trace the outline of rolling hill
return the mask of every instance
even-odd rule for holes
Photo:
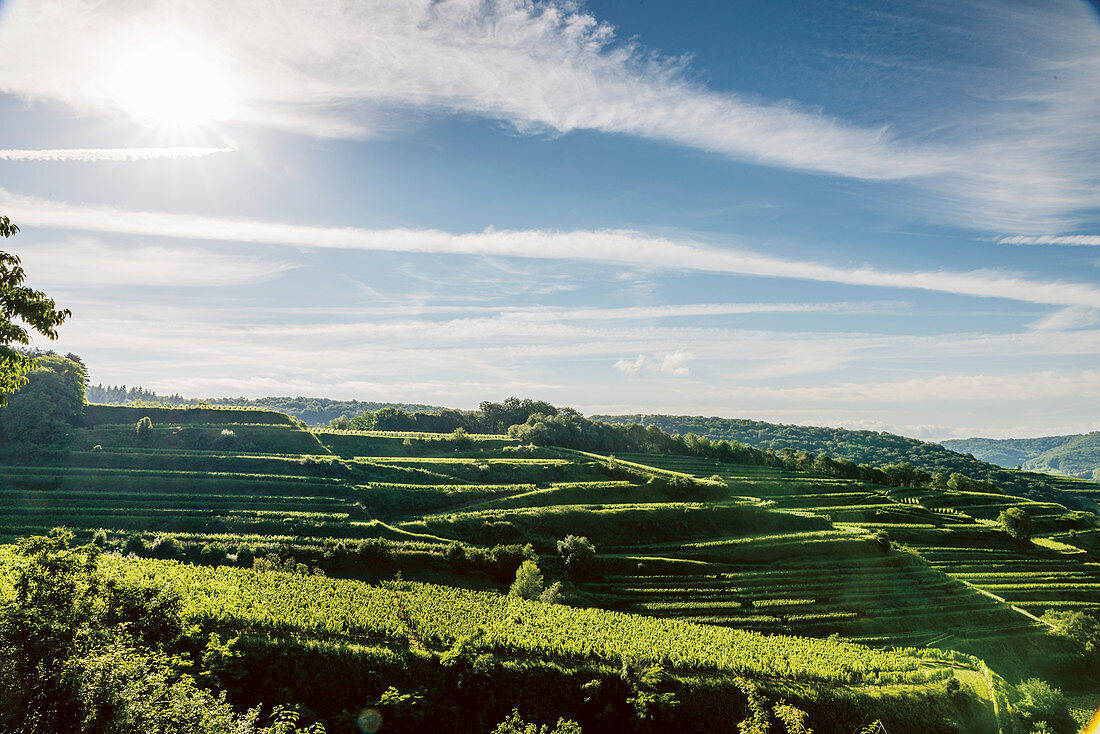
[[[1100,607],[1094,523],[1058,504],[999,494],[882,486],[806,472],[668,454],[603,454],[549,446],[534,448],[508,436],[309,430],[276,411],[223,408],[149,408],[90,405],[63,454],[0,464],[0,530],[9,540],[62,525],[132,559],[105,559],[115,575],[171,579],[197,629],[241,638],[246,661],[241,679],[229,687],[241,706],[294,692],[320,717],[337,722],[351,698],[310,692],[305,679],[355,680],[379,697],[387,685],[444,694],[429,662],[473,633],[495,703],[480,714],[486,722],[507,712],[510,691],[531,691],[552,681],[559,691],[538,713],[571,713],[591,731],[629,731],[639,723],[613,706],[606,715],[586,708],[581,684],[594,680],[611,691],[625,662],[661,663],[681,703],[666,721],[693,731],[726,730],[704,712],[716,696],[734,711],[744,704],[724,671],[733,671],[806,710],[824,731],[854,717],[882,718],[890,731],[994,731],[992,700],[1006,713],[1015,682],[1037,674],[1079,687],[1089,674],[1078,652],[1040,616],[1048,609],[1094,611]],[[564,583],[564,606],[502,598],[523,558],[536,558],[546,580]],[[596,546],[599,572],[583,579],[566,573],[555,544],[567,534],[585,535]],[[1005,534],[995,520],[1008,507],[1022,508],[1033,520],[1036,540],[1022,545]],[[873,663],[840,663],[836,639],[862,648],[843,648],[852,660],[871,661],[893,649],[903,656]],[[631,651],[645,635],[699,640],[665,649],[648,642]],[[716,646],[740,650],[727,663],[708,659]],[[273,559],[284,572],[250,570],[256,559]],[[599,639],[603,629],[630,629],[632,637]],[[275,677],[265,673],[277,659],[285,670]],[[954,678],[966,697],[948,695]],[[285,575],[290,566],[317,575]]]
[[[952,451],[971,454],[979,459],[1005,467],[1021,466],[1025,470],[1071,476],[1100,482],[1100,431],[1085,434],[1022,439],[998,439],[976,438],[945,440],[941,444]]]

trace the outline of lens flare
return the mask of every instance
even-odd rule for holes
[[[1088,723],[1083,730],[1083,734],[1100,734],[1100,708],[1099,708],[1093,715]]]
[[[359,731],[363,734],[374,734],[380,730],[382,726],[383,720],[382,714],[377,710],[372,708],[368,708],[361,711],[356,721]]]
[[[197,42],[189,42],[179,39],[159,39],[140,42],[121,52],[106,82],[108,95],[117,107],[141,123],[154,127],[191,128],[229,119],[236,112],[237,96],[226,65],[220,62],[216,53]]]

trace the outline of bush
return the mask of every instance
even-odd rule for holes
[[[595,546],[584,536],[569,535],[557,542],[557,549],[565,565],[566,570],[570,577],[576,580],[590,578],[596,575],[597,567]]]
[[[206,543],[200,553],[200,562],[209,565],[220,565],[226,562],[228,554],[228,549],[224,544],[216,542]]]
[[[146,440],[151,436],[153,427],[151,419],[147,416],[143,416],[136,424],[136,434],[139,440]]]
[[[559,604],[563,602],[562,590],[562,583],[559,581],[546,588],[539,597],[540,602],[548,604]]]
[[[393,558],[392,543],[386,539],[382,538],[368,538],[360,542],[357,551],[358,556],[361,561],[371,564],[378,564],[390,562]]]
[[[1032,532],[1033,524],[1032,519],[1028,513],[1021,508],[1017,507],[1009,507],[1001,512],[998,518],[998,521],[1006,533],[1013,538],[1020,541],[1026,541],[1030,539]]]
[[[573,720],[559,719],[556,725],[552,730],[546,725],[540,726],[534,723],[527,723],[521,718],[517,709],[513,709],[510,715],[493,729],[492,734],[581,734],[581,727]]]
[[[512,545],[496,545],[489,553],[489,560],[492,565],[492,575],[500,581],[506,582],[512,579],[524,561],[535,561],[537,556],[532,546],[528,544],[522,546],[514,544]]]
[[[237,561],[237,565],[247,568],[252,568],[255,557],[255,551],[250,545],[242,544],[238,549],[236,556]]]
[[[1032,678],[1021,683],[1017,688],[1020,698],[1015,705],[1018,712],[1026,721],[1032,724],[1043,722],[1056,726],[1063,722],[1069,715],[1067,704],[1061,690],[1051,686],[1043,680]]]
[[[149,548],[142,536],[136,532],[127,537],[122,550],[123,555],[134,554],[138,556],[146,556],[149,552]]]
[[[222,429],[214,444],[218,448],[228,448],[236,443],[237,437],[236,433],[231,429]]]
[[[540,570],[534,560],[525,560],[516,571],[515,579],[509,591],[509,595],[531,600],[536,600],[540,598],[543,592],[543,578]]]
[[[183,556],[184,550],[182,543],[176,538],[172,536],[165,536],[156,539],[152,545],[151,549],[151,554],[154,558],[163,559],[178,559]]]
[[[451,569],[457,573],[465,573],[470,569],[471,561],[467,556],[465,547],[457,541],[453,541],[447,548],[445,552],[446,559]]]
[[[884,530],[878,530],[873,536],[876,543],[880,550],[885,553],[890,551],[892,546],[892,542],[888,533]]]
[[[92,541],[93,544],[101,549],[105,548],[107,544],[107,535],[105,530],[101,529],[94,534]]]

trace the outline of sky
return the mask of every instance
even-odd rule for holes
[[[537,398],[591,413],[672,413],[887,430],[921,438],[1038,436],[1100,429],[1100,12],[1080,0],[907,1],[397,0],[0,0],[0,210],[23,230],[0,246],[21,256],[31,284],[74,312],[57,341],[35,345],[81,355],[94,382],[202,397],[286,395],[422,403],[464,408],[510,396]]]

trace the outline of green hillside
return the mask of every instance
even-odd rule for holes
[[[909,464],[924,471],[945,474],[960,473],[972,478],[986,480],[1008,492],[1037,499],[1075,503],[1074,497],[1059,496],[1057,483],[1037,471],[1008,471],[1003,467],[947,448],[943,445],[883,432],[849,430],[838,428],[776,424],[750,420],[695,416],[639,415],[593,416],[593,419],[622,425],[637,424],[656,427],[668,433],[682,435],[688,434],[737,442],[744,445],[780,453],[798,451],[814,454],[823,453],[835,459],[846,459],[855,463],[881,467],[886,465]],[[1082,509],[1096,510],[1095,505],[1080,505]],[[1095,488],[1100,497],[1100,484]]]
[[[39,450],[16,438],[0,443],[0,533],[9,541],[65,526],[107,551],[99,566],[116,584],[172,588],[180,597],[187,631],[178,653],[198,659],[212,632],[239,645],[238,663],[213,675],[236,706],[300,702],[335,731],[349,731],[356,712],[375,704],[388,713],[394,731],[487,732],[516,705],[542,722],[572,717],[588,732],[667,730],[726,732],[747,714],[746,680],[770,700],[795,703],[818,731],[847,731],[880,718],[891,732],[1024,732],[1013,707],[1026,678],[1043,677],[1079,696],[1098,688],[1096,658],[1054,613],[1100,610],[1100,546],[1096,517],[1056,503],[997,491],[887,485],[777,465],[738,462],[734,449],[699,448],[700,454],[588,451],[520,440],[560,435],[568,442],[622,440],[626,435],[566,416],[554,424],[590,433],[552,433],[542,417],[505,435],[307,429],[284,414],[252,408],[171,408],[89,405],[55,428],[66,437]],[[536,602],[506,595],[524,563],[537,563]],[[1031,537],[1009,537],[998,519],[1009,509],[1027,514]],[[558,543],[582,535],[596,549],[593,559],[575,563]],[[1056,478],[1061,497],[1076,489],[1088,496],[1092,483]],[[390,686],[413,699],[385,698]],[[0,577],[14,573],[10,551]]]
[[[945,440],[942,444],[953,451],[972,454],[978,459],[1006,467],[1022,466],[1025,470],[1071,476],[1100,482],[1100,431],[1086,434],[1044,437],[1029,439],[998,439],[976,438]]]

